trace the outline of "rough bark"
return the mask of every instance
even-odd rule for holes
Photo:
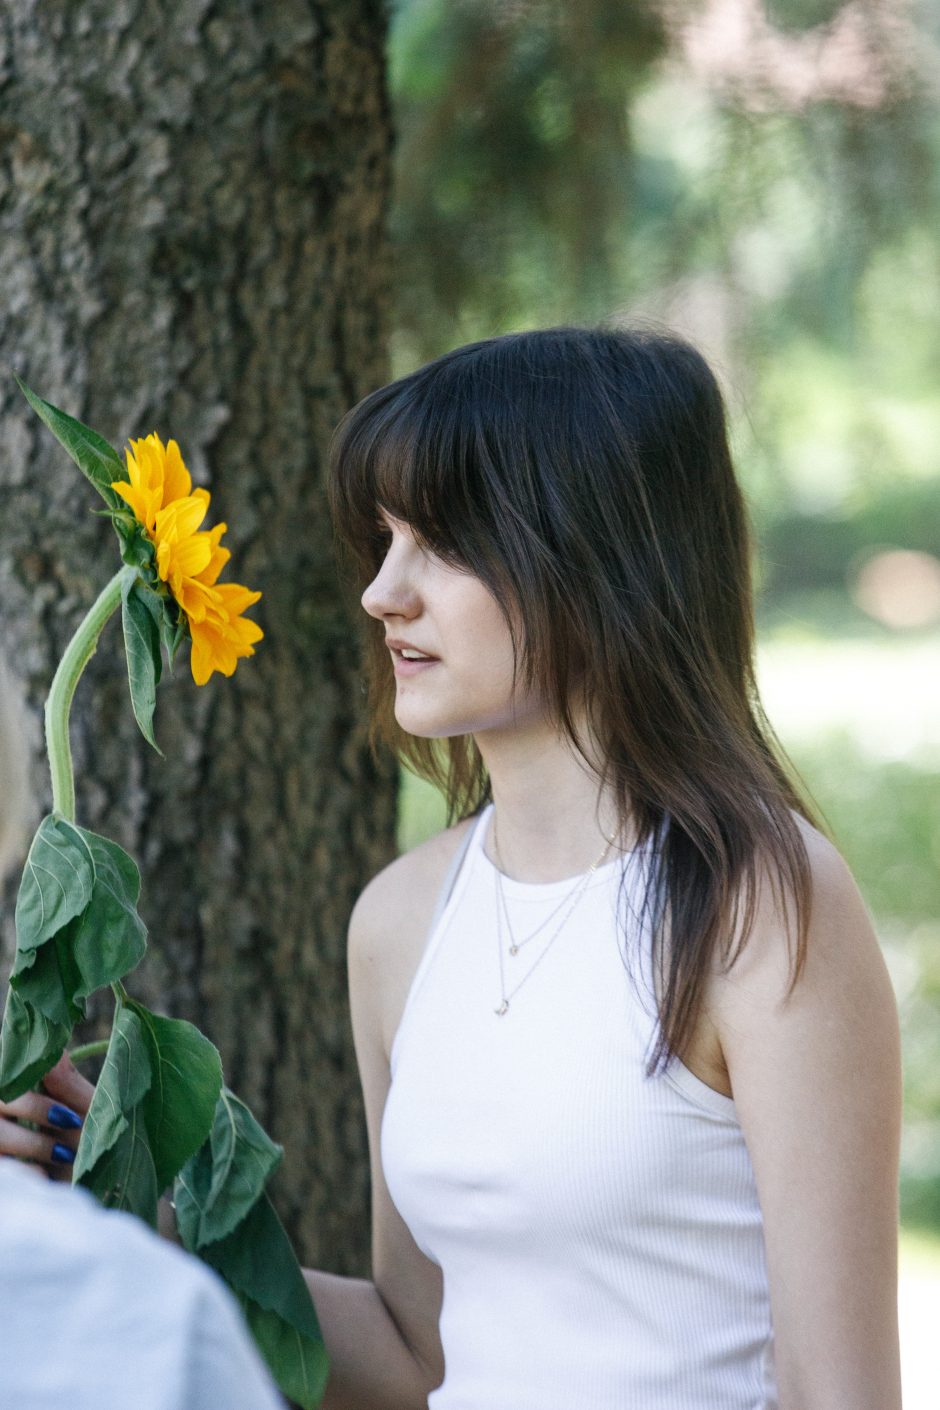
[[[375,765],[368,750],[355,612],[338,583],[324,496],[326,445],[344,409],[386,379],[387,269],[385,230],[391,133],[384,72],[385,15],[379,0],[87,0],[81,5],[23,0],[0,11],[0,364],[0,637],[28,759],[30,825],[50,806],[41,745],[41,708],[55,664],[74,626],[118,562],[111,527],[91,513],[95,496],[21,399],[8,369],[118,445],[154,429],[178,440],[195,479],[212,491],[211,522],[229,522],[230,578],[264,590],[255,614],[267,634],[253,661],[197,690],[184,657],[159,693],[156,724],[164,761],[137,734],[128,705],[117,622],[111,624],[80,688],[72,725],[80,821],[122,842],[141,862],[152,952],[128,986],[148,1003],[197,1022],[221,1048],[227,1078],[287,1150],[274,1196],[304,1260],[339,1271],[362,1272],[367,1264],[367,1175],[364,1132],[346,1001],[345,927],[356,891],[394,852],[396,772],[391,759]]]

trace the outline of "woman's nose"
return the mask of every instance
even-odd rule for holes
[[[389,554],[376,576],[363,592],[360,603],[368,614],[379,620],[392,615],[409,617],[415,615],[418,609],[418,595],[414,587],[400,567],[396,566]]]

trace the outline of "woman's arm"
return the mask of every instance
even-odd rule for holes
[[[434,1384],[407,1346],[389,1310],[372,1281],[339,1276],[315,1270],[303,1270],[313,1300],[330,1360],[330,1376],[321,1410],[426,1410],[428,1393]]]
[[[898,1175],[901,1114],[901,1070],[898,1014],[890,980],[870,920],[850,872],[836,850],[815,830],[801,823],[810,857],[814,891],[806,967],[791,997],[787,1000],[788,956],[784,933],[765,886],[754,930],[738,962],[710,989],[708,1006],[716,1022],[740,1120],[754,1168],[764,1223],[773,1320],[780,1410],[901,1410],[897,1306]]]
[[[440,1269],[420,1252],[389,1196],[380,1161],[379,1132],[390,1080],[383,1016],[390,1006],[400,1008],[416,961],[415,947],[402,941],[407,934],[422,938],[455,838],[397,859],[367,885],[352,913],[349,928],[348,962],[352,1027],[364,1096],[369,1143],[372,1195],[373,1281],[343,1278],[313,1270],[305,1271],[332,1364],[323,1410],[426,1410],[428,1394],[443,1378],[443,1361],[438,1332],[442,1287]]]

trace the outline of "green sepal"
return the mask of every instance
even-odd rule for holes
[[[136,568],[149,578],[156,578],[154,545],[135,516],[125,509],[119,513],[101,512],[102,516],[110,518],[119,539],[122,560],[129,566]]]
[[[122,586],[122,620],[130,695],[134,714],[142,734],[149,744],[163,757],[153,733],[153,717],[156,701],[156,690],[162,674],[162,661],[160,647],[160,622],[164,613],[160,599],[137,579],[128,578]]]
[[[313,1302],[287,1235],[267,1195],[263,1193],[243,1220],[226,1237],[198,1249],[199,1255],[223,1277],[237,1296],[256,1341],[283,1394],[306,1410],[314,1410],[322,1400],[328,1373],[328,1360]]]
[[[176,1208],[179,1227],[190,1247],[200,1248],[229,1234],[258,1200],[268,1179],[280,1163],[284,1149],[271,1140],[246,1105],[224,1086],[219,1095],[209,1138],[189,1162],[177,1183]]]
[[[110,487],[113,481],[128,481],[128,473],[118,454],[106,440],[90,428],[37,395],[17,376],[16,381],[30,405],[86,476],[111,510],[122,511],[126,508],[123,501]]]
[[[72,1178],[90,1190],[106,1206],[133,1212],[156,1228],[158,1185],[143,1106],[153,1080],[148,1046],[141,1020],[129,1005],[117,1006],[108,1051],[83,1128]]]
[[[221,1058],[215,1046],[195,1027],[187,1021],[155,1015],[139,1003],[129,1001],[128,1006],[140,1020],[147,1045],[152,1081],[142,1104],[159,1191],[166,1189],[209,1135],[222,1085]]]
[[[180,646],[186,635],[187,622],[185,616],[176,604],[168,599],[161,625],[161,636],[170,669],[173,665]]]

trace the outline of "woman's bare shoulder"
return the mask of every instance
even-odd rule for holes
[[[437,834],[393,860],[366,885],[355,904],[349,923],[348,950],[351,996],[355,1004],[361,1004],[376,1016],[386,1053],[398,1023],[425,944],[438,895],[462,838],[476,821],[472,816]]]
[[[362,891],[354,907],[351,927],[364,937],[369,935],[382,936],[408,918],[415,917],[425,908],[430,919],[436,898],[461,839],[474,822],[474,818],[467,818],[435,835],[396,858],[375,875]]]
[[[803,987],[822,983],[825,975],[834,984],[845,970],[857,970],[861,962],[879,972],[884,967],[871,918],[849,866],[834,842],[798,813],[792,814],[805,850],[809,882],[806,961],[799,984]],[[766,862],[758,866],[756,905],[749,935],[728,975],[727,993],[732,996],[752,990],[763,993],[768,1000],[774,993],[780,1000],[790,989],[795,938],[793,900],[788,888],[781,886],[779,872]]]

